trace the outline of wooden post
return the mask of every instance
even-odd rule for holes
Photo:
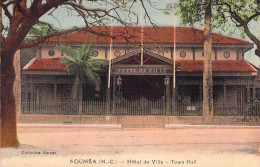
[[[115,114],[116,112],[116,75],[113,75],[113,99],[112,110],[112,114]]]
[[[241,50],[237,49],[236,52],[236,59],[239,60],[240,58],[239,59],[239,54],[240,52],[239,51]]]
[[[107,116],[110,112],[110,108],[111,98],[111,88],[109,88],[111,87],[107,88],[106,93],[106,114]]]
[[[246,100],[246,91],[245,86],[242,86],[242,99],[243,103],[241,104],[245,104]]]
[[[246,87],[247,91],[247,98],[246,96],[247,101],[249,101],[251,97],[250,96],[250,85],[247,85],[247,89]]]
[[[33,109],[33,104],[35,99],[33,98],[35,97],[34,94],[34,86],[33,82],[31,81],[33,83],[29,84],[31,85],[30,90],[31,88],[30,92],[31,90],[30,104],[30,109],[29,114],[31,114],[31,112],[32,112],[34,108]]]
[[[240,85],[240,98],[239,96],[240,100],[240,110],[242,110],[243,102],[243,87],[244,86]]]
[[[107,46],[105,49],[105,59],[107,59]]]
[[[244,60],[244,49],[242,49],[242,60]]]
[[[226,98],[226,84],[224,84],[223,87],[223,95],[224,93],[223,98],[224,104],[225,106]]]
[[[170,84],[167,84],[166,87],[166,115],[170,115]]]
[[[30,85],[32,86],[30,86],[31,96],[31,101],[32,101],[36,100],[33,98],[35,97],[34,92],[34,83],[32,81]]]
[[[172,90],[173,88],[172,93],[172,112],[170,113],[176,112],[176,102],[177,90],[177,86],[175,86],[175,89],[173,86]]]
[[[40,95],[39,90],[39,86],[40,85],[36,86],[36,102],[39,103],[40,96],[39,93]]]
[[[54,100],[56,103],[57,99],[57,83],[54,83]]]
[[[195,48],[193,46],[192,48],[193,60],[195,60]]]
[[[29,90],[28,86],[29,88],[27,81],[26,81],[24,86],[24,90],[25,96],[24,95],[25,99],[24,99],[27,104],[28,100],[28,88]]]
[[[254,95],[256,95],[255,86],[254,84],[252,87],[252,99],[254,100],[256,96]]]
[[[171,54],[171,59],[173,59],[173,48],[172,47],[170,48]]]
[[[200,103],[199,103],[202,110],[203,98],[203,87],[200,83],[199,88],[199,99]]]
[[[217,46],[214,50],[215,56],[215,60],[217,60],[217,50],[218,52],[217,48]]]

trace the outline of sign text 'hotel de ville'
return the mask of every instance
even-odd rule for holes
[[[158,67],[160,68],[152,67],[117,67],[119,68],[115,68],[112,70],[113,74],[120,75],[172,75],[173,71],[171,68],[162,68]]]

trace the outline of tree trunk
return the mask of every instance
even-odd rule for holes
[[[81,74],[80,80],[79,91],[79,109],[80,123],[82,122],[82,118],[83,106],[83,100],[82,89],[82,85],[83,81],[82,83],[83,78]]]
[[[15,79],[15,72],[13,64],[14,55],[16,50],[14,49],[10,49],[13,47],[6,47],[5,45],[5,49],[1,48],[1,79],[1,147],[13,147],[17,148],[19,147],[19,143],[17,138],[16,119],[16,115],[15,100],[13,92],[13,87]]]
[[[205,13],[204,32],[204,62],[203,81],[203,117],[206,122],[209,123],[213,115],[213,90],[212,71],[212,58],[211,54],[212,52],[211,45],[212,41],[211,34],[211,0],[205,0],[206,4]]]
[[[79,88],[81,80],[80,82],[80,76],[78,75],[76,75],[75,80],[73,84],[72,91],[72,98],[73,100],[77,100],[78,98]]]

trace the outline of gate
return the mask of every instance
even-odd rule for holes
[[[153,101],[143,98],[136,100],[133,101],[122,98],[118,98],[116,101],[115,110],[115,114],[119,116],[121,119],[121,123],[123,128],[163,128],[165,125],[166,106],[165,101],[165,96],[162,96],[160,99]]]
[[[138,116],[157,115],[165,115],[166,113],[165,98],[163,95],[160,99],[152,101],[145,98],[143,98],[136,100],[128,100],[123,98],[119,98],[116,100],[115,113],[117,115],[127,115]]]

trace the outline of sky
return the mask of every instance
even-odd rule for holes
[[[66,29],[70,28],[74,26],[84,26],[85,24],[82,18],[78,16],[75,12],[69,12],[64,8],[58,7],[52,14],[52,15],[45,14],[40,20],[45,21],[52,24],[57,28]],[[152,0],[152,7],[151,5],[146,3],[147,10],[154,23],[158,26],[173,26],[174,15],[172,13],[169,15],[164,14],[162,11],[168,3],[176,3],[179,1],[177,0]],[[254,52],[254,48],[245,53],[245,59],[249,61],[251,63],[259,67],[260,65],[260,58],[255,55]],[[260,35],[260,22],[254,22],[250,25],[250,29],[254,34],[258,34],[259,37]],[[137,3],[133,6],[133,10],[140,16],[141,12],[140,8],[141,4]],[[108,6],[95,5],[94,6],[92,2],[90,2],[91,7],[108,8]],[[176,19],[177,26],[181,26],[181,24],[178,17],[175,17]],[[245,40],[252,42],[247,36]],[[113,25],[121,25],[115,22],[114,21]],[[146,25],[149,23],[145,22],[143,23]],[[221,34],[226,34],[223,32],[221,32]],[[197,28],[201,28],[203,27],[199,27]]]

